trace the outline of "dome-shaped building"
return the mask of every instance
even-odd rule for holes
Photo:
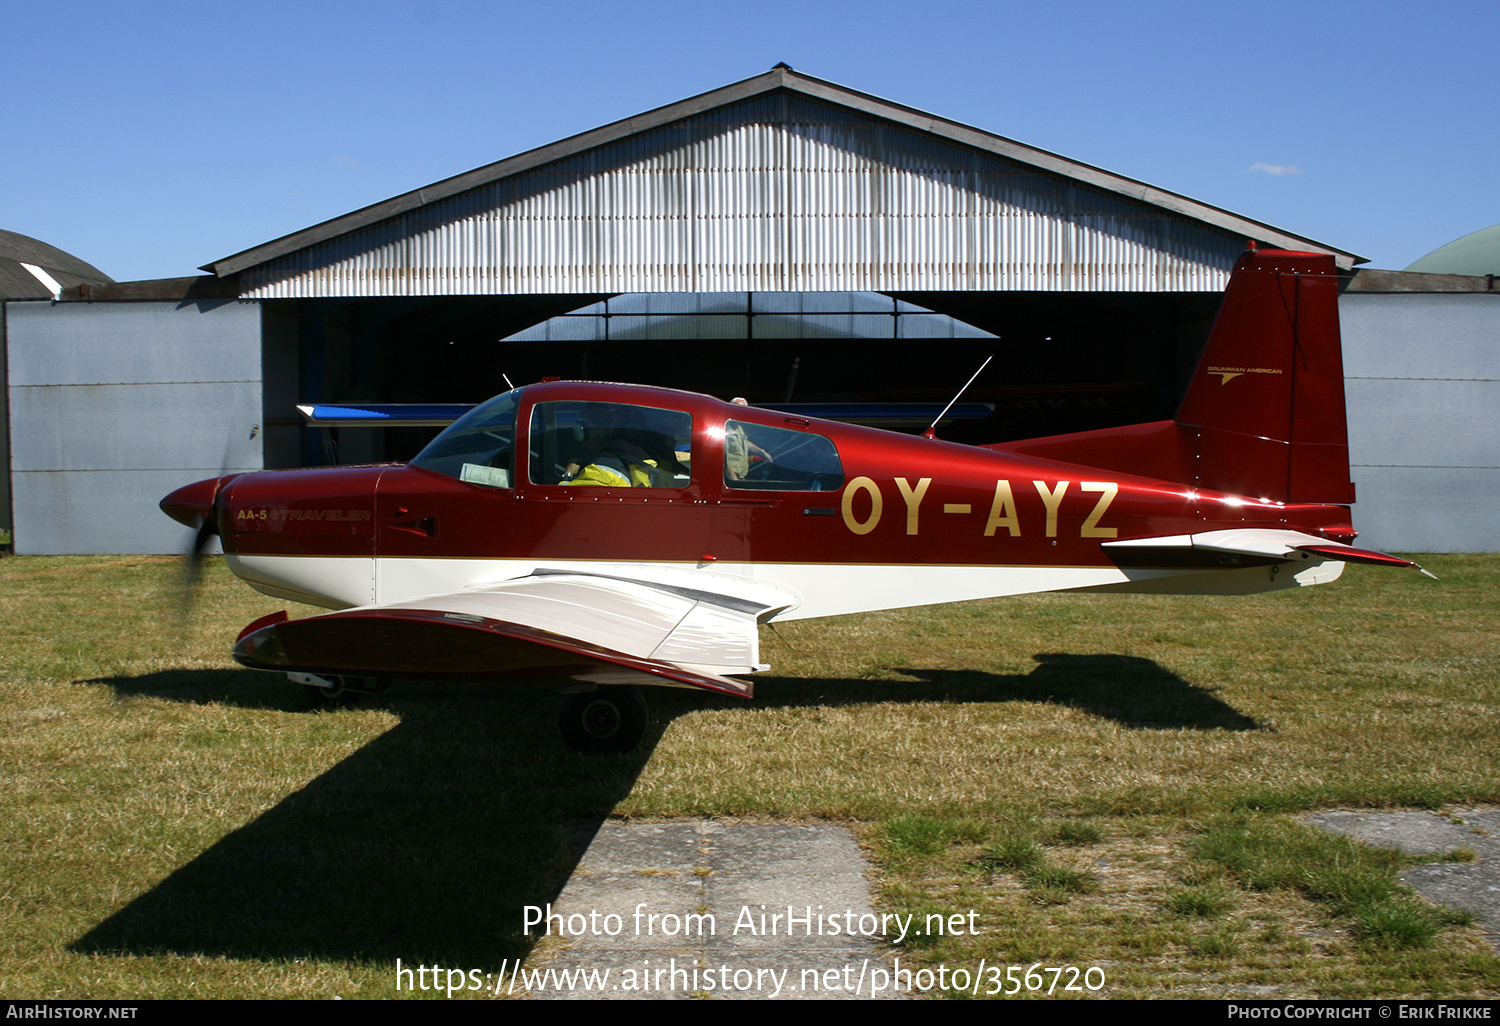
[[[1409,265],[1405,270],[1413,272],[1475,276],[1500,275],[1500,225],[1495,225],[1466,235],[1442,246]]]
[[[64,288],[84,284],[109,284],[114,280],[79,258],[48,244],[18,233],[0,230],[0,299],[25,299],[54,297]]]

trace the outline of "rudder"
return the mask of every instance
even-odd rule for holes
[[[1346,416],[1338,310],[1338,277],[1332,255],[1251,249],[1237,263],[1209,339],[1174,422],[1196,436],[1195,483],[1202,487],[1276,501],[1344,504],[1354,501],[1349,473]]]

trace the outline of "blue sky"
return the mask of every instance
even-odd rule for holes
[[[1096,165],[1369,257],[1373,267],[1399,268],[1454,238],[1498,222],[1500,4],[1489,2],[1374,3],[968,2],[665,2],[634,0],[324,2],[20,4],[5,6],[0,226],[69,250],[118,280],[188,275],[202,264],[377,201],[578,132],[761,73],[776,63]]]

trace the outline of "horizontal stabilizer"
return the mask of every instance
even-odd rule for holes
[[[1415,562],[1399,557],[1372,550],[1357,548],[1336,543],[1324,543],[1317,545],[1307,545],[1297,546],[1300,551],[1348,562],[1361,563],[1370,565],[1391,566],[1417,570],[1427,576],[1437,580],[1436,576]]]
[[[1296,531],[1254,528],[1245,528],[1181,535],[1102,542],[1102,548],[1113,556],[1124,556],[1137,565],[1149,560],[1154,553],[1168,559],[1190,552],[1291,562],[1298,558],[1322,557],[1328,560],[1415,569],[1431,577],[1435,577],[1415,562],[1373,550],[1359,548]]]

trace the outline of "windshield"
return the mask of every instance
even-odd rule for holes
[[[515,417],[523,389],[514,389],[479,405],[451,424],[417,455],[411,464],[468,482],[493,487],[508,488],[513,486]]]

